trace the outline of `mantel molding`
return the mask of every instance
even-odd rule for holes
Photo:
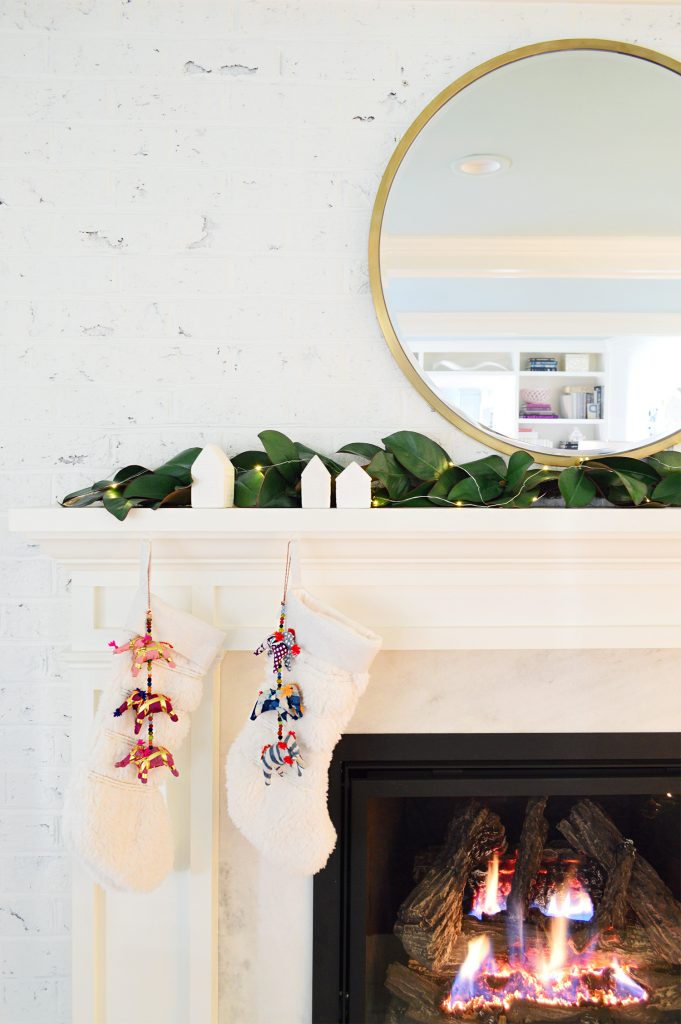
[[[226,630],[228,650],[252,650],[271,619],[272,596],[280,588],[287,540],[299,539],[303,584],[347,614],[360,620],[383,635],[385,648],[396,650],[603,648],[681,648],[681,509],[494,509],[302,510],[298,509],[134,510],[122,524],[101,509],[51,509],[20,510],[10,513],[10,529],[27,535],[69,570],[75,591],[113,588],[122,595],[136,583],[140,540],[152,540],[156,588],[203,588],[217,624]],[[116,607],[109,605],[101,623],[93,623],[92,641],[115,620]]]

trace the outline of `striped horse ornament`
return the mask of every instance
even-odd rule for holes
[[[296,770],[298,778],[303,775],[304,763],[298,746],[295,732],[289,731],[285,739],[279,739],[274,743],[262,747],[261,758],[264,778],[266,787],[270,785],[273,773],[283,777],[287,768],[292,767]]]

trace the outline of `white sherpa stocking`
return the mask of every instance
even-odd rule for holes
[[[108,888],[148,892],[157,887],[173,867],[173,842],[168,811],[160,786],[172,777],[164,766],[150,771],[146,786],[138,780],[136,767],[115,768],[115,762],[123,759],[136,744],[134,711],[130,710],[115,718],[113,712],[146,675],[132,678],[130,653],[116,655],[111,678],[102,693],[95,718],[92,744],[84,764],[76,767],[64,806],[64,829],[67,845],[84,863],[98,882]],[[153,691],[169,697],[179,720],[173,723],[166,713],[154,714],[154,743],[176,752],[189,731],[190,714],[200,703],[203,678],[223,643],[224,634],[190,614],[177,610],[152,594],[153,636],[173,644],[174,669],[159,661],[153,662]],[[131,635],[143,634],[148,601],[146,585],[135,595],[126,626]],[[147,731],[144,724],[140,736]]]
[[[333,750],[369,681],[368,670],[381,644],[381,638],[319,602],[302,589],[292,589],[286,600],[286,627],[294,629],[301,650],[284,682],[294,681],[301,686],[305,715],[284,728],[294,730],[305,768],[300,776],[292,765],[280,775],[274,774],[268,787],[264,783],[261,750],[276,739],[276,712],[266,712],[247,722],[230,749],[227,760],[228,812],[239,829],[267,858],[286,869],[301,874],[313,874],[323,868],[336,843],[336,834],[327,810],[328,771]],[[267,689],[273,685],[272,665],[269,661],[265,668]]]

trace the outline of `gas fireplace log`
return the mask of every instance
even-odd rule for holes
[[[677,970],[661,970],[638,968],[631,972],[637,981],[649,990],[651,997],[650,1001],[652,1005],[663,1010],[681,1010],[681,980]]]
[[[634,864],[636,853],[633,840],[625,839],[615,847],[613,865],[609,871],[603,895],[598,908],[597,921],[600,928],[604,930],[611,928],[619,929],[623,927],[626,921],[628,901],[628,891]]]
[[[466,958],[468,950],[468,942],[480,935],[485,935],[489,938],[494,956],[498,963],[503,964],[508,962],[509,956],[509,937],[506,914],[480,921],[472,917],[464,918],[461,932],[452,950],[452,959],[442,967],[443,973],[448,973],[453,976]],[[544,943],[546,930],[528,921],[524,926],[523,934],[525,945],[530,948]]]
[[[595,965],[606,967],[615,959],[622,964],[636,964],[642,968],[663,970],[668,969],[667,961],[662,960],[652,945],[647,931],[641,924],[632,924],[620,930],[609,929],[605,931],[598,931],[594,945],[594,928],[592,922],[582,925],[576,925],[571,932],[571,942],[578,953],[584,951],[587,946],[591,945],[593,950],[592,959]]]
[[[559,1007],[543,1006],[523,1001],[516,1001],[512,1005],[504,1017],[509,1024],[553,1024],[558,1021],[562,1024],[679,1024],[679,1017],[676,1011],[667,1011],[651,1006],[634,1005],[617,1007]]]
[[[511,890],[507,903],[509,912],[516,920],[525,918],[529,902],[530,887],[539,869],[549,828],[549,824],[543,813],[547,803],[548,797],[541,797],[528,799],[520,838],[518,852]]]
[[[433,980],[428,974],[414,970],[402,964],[394,962],[388,966],[385,987],[407,1005],[407,1016],[423,1024],[441,1024],[452,1021],[452,1017],[442,1011],[440,1007],[444,997],[442,985]]]
[[[462,924],[464,890],[471,871],[487,862],[495,851],[504,852],[506,844],[505,830],[498,816],[486,808],[471,802],[462,813],[451,820],[442,851],[431,868],[425,874],[399,909],[395,933],[401,940],[408,955],[436,972],[452,961],[454,949]]]
[[[681,905],[675,898],[654,869],[644,858],[637,854],[634,860],[627,892],[628,904],[648,932],[651,944],[661,958],[672,965],[681,961]],[[573,806],[567,818],[558,823],[558,828],[573,846],[598,860],[609,873],[615,869],[617,851],[624,838],[608,815],[599,806],[589,799],[584,799]]]
[[[433,866],[441,855],[443,848],[441,844],[437,846],[432,846],[416,854],[414,861],[412,872],[413,878],[415,883],[420,881]]]

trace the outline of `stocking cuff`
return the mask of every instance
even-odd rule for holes
[[[302,648],[311,656],[352,674],[366,673],[382,643],[381,637],[338,612],[333,608],[320,602],[303,589],[297,589],[289,592],[287,599],[287,625],[295,629]]]
[[[202,675],[208,670],[223,644],[225,637],[223,632],[193,615],[175,608],[152,593],[151,598],[154,638],[172,644],[175,651],[179,654]],[[147,609],[147,593],[145,587],[141,587],[136,593],[126,621],[126,627],[132,634],[142,634],[145,628],[145,617]]]

